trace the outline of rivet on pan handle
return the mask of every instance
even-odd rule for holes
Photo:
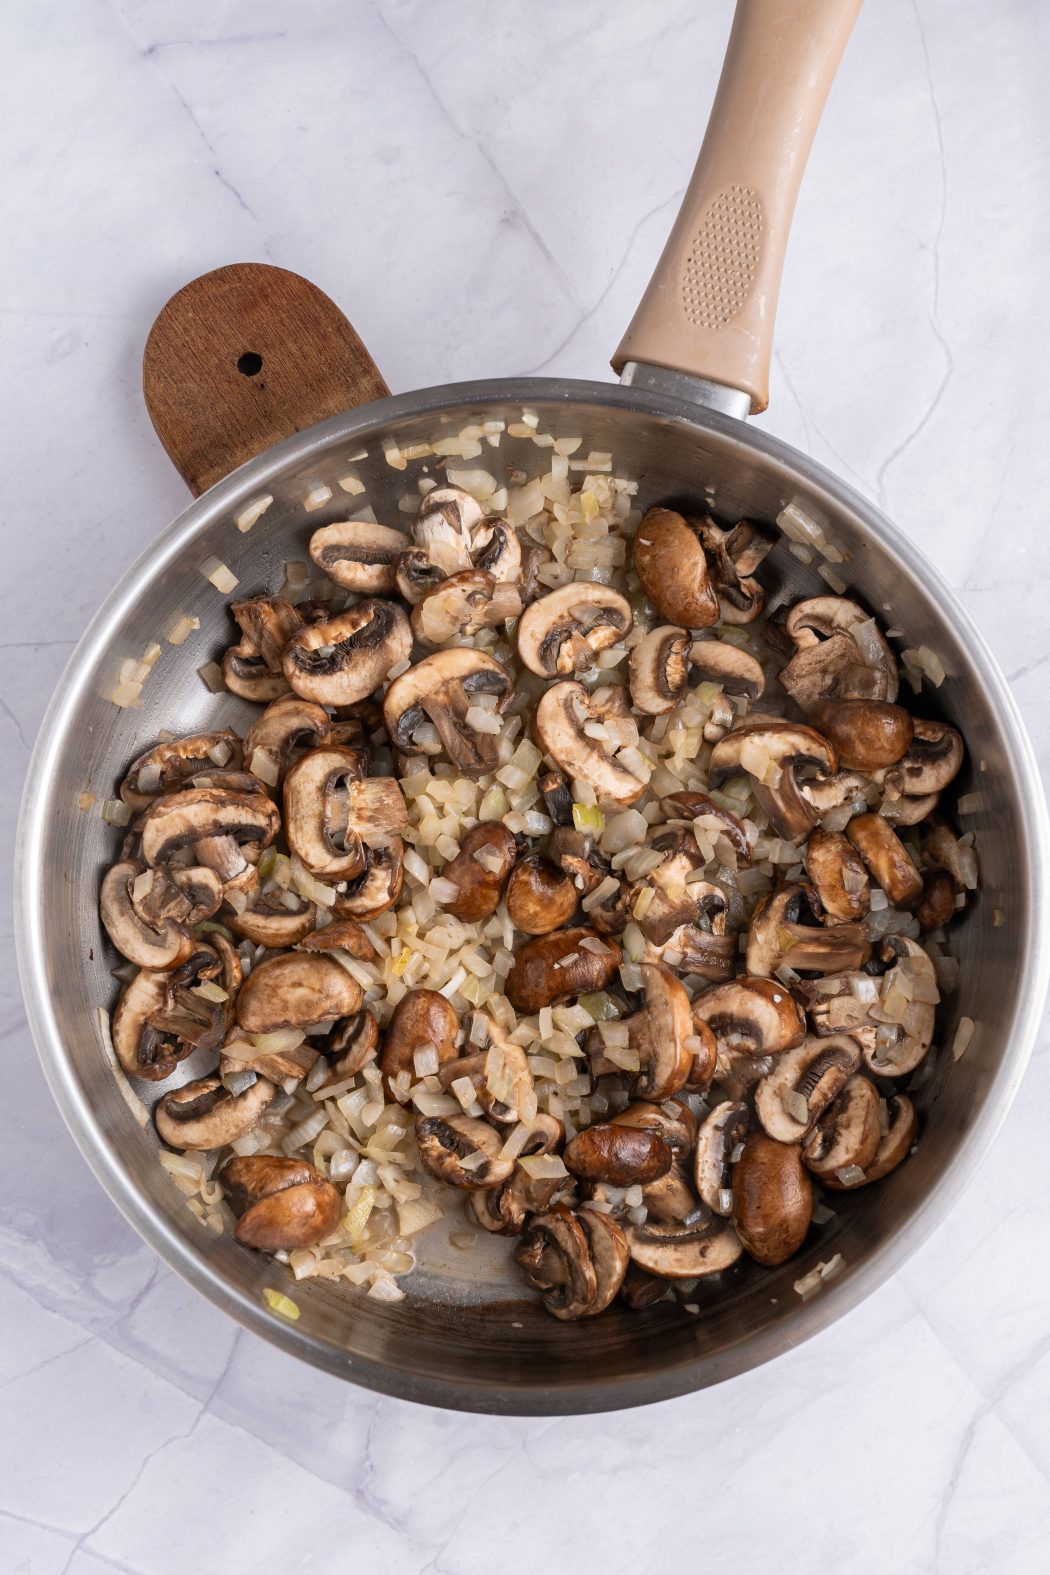
[[[341,411],[388,396],[387,386],[350,322],[321,290],[296,274],[270,265],[243,263],[226,266],[193,280],[168,301],[152,327],[143,356],[143,391],[150,418],[165,449],[195,496],[200,494],[232,470],[284,438]]]
[[[618,373],[628,363],[662,367],[748,394],[753,414],[766,408],[774,320],[788,235],[803,172],[830,86],[860,9],[861,0],[738,0],[722,73],[701,152],[677,218],[650,283],[612,363]]]

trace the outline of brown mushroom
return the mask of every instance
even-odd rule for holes
[[[515,1236],[523,1229],[527,1215],[545,1212],[570,1182],[566,1177],[532,1177],[521,1166],[517,1166],[509,1180],[494,1188],[471,1192],[468,1201],[471,1212],[476,1221],[490,1232]],[[544,1112],[537,1112],[522,1150],[522,1156],[554,1153],[564,1141],[564,1128],[555,1118]]]
[[[622,1285],[628,1264],[627,1242],[619,1225],[607,1215],[587,1209],[575,1213],[562,1205],[555,1205],[544,1214],[534,1216],[513,1254],[528,1285],[544,1293],[544,1306],[554,1316],[564,1321],[598,1314],[610,1304]]]
[[[284,787],[284,825],[290,848],[313,875],[336,882],[357,878],[366,867],[366,851],[399,842],[409,827],[407,808],[399,784],[394,777],[365,777],[361,752],[337,745],[309,751],[288,772]]]
[[[136,812],[148,808],[154,799],[177,790],[189,778],[215,768],[238,771],[242,763],[241,739],[231,730],[223,729],[161,742],[137,757],[128,768],[120,787],[120,798]]]
[[[421,499],[412,534],[415,543],[444,574],[448,575],[471,566],[471,533],[483,522],[484,512],[480,504],[465,490],[452,485],[435,487]]]
[[[310,1164],[301,1160],[270,1155],[234,1156],[218,1174],[228,1202],[237,1219],[234,1235],[243,1244],[267,1252],[288,1251],[318,1243],[335,1229],[342,1211],[342,1199],[337,1189]]]
[[[848,838],[841,833],[817,828],[808,839],[805,849],[806,868],[821,903],[826,922],[862,919],[868,913],[870,905],[870,887],[864,865]]]
[[[848,598],[828,595],[805,600],[794,605],[785,621],[785,630],[796,646],[796,654],[779,675],[781,684],[806,713],[824,698],[858,698],[895,702],[899,685],[896,660],[878,629],[862,608]],[[863,628],[866,634],[862,648],[858,631]]]
[[[510,876],[506,893],[507,911],[513,925],[519,930],[530,935],[543,935],[560,928],[571,920],[577,908],[579,895],[572,877],[539,855],[531,855],[517,862]]]
[[[308,1029],[329,1020],[353,1015],[360,1009],[363,997],[361,987],[335,959],[325,954],[290,952],[273,957],[254,967],[238,993],[235,1008],[237,1024],[247,1034],[264,1034],[284,1028]]]
[[[269,704],[249,730],[244,742],[244,756],[252,773],[269,786],[276,786],[282,781],[296,752],[325,745],[331,740],[332,720],[322,706],[293,695],[287,695]]]
[[[773,978],[741,976],[732,980],[712,986],[695,997],[691,1007],[694,1023],[706,1025],[715,1035],[720,1052],[741,1051],[758,1058],[778,1055],[802,1042],[806,1031],[804,1014],[788,988]]]
[[[214,869],[227,889],[249,889],[257,885],[258,877],[251,860],[275,839],[281,821],[276,807],[265,795],[231,791],[223,788],[194,786],[154,800],[142,823],[142,857],[150,867],[167,864],[187,849],[191,849],[195,862]]]
[[[848,1080],[839,1096],[820,1116],[803,1145],[802,1154],[806,1166],[822,1180],[855,1166],[863,1170],[873,1162],[881,1141],[878,1093],[873,1083],[863,1075],[855,1075]]]
[[[887,786],[896,786],[903,795],[914,798],[940,793],[952,782],[960,770],[964,756],[964,744],[959,731],[945,723],[916,718],[912,721],[914,735],[907,751],[886,775]]]
[[[317,910],[315,904],[303,901],[293,910],[284,903],[288,894],[276,885],[272,892],[263,891],[253,894],[247,907],[240,912],[228,907],[222,920],[234,933],[269,949],[276,950],[297,945],[308,937],[316,924]]]
[[[665,1280],[692,1280],[723,1272],[741,1257],[743,1246],[733,1226],[717,1218],[708,1218],[690,1225],[659,1222],[654,1220],[628,1227],[625,1234],[632,1262],[640,1268]]]
[[[864,927],[856,923],[825,926],[801,923],[802,910],[807,910],[817,920],[821,914],[821,902],[815,890],[805,883],[795,883],[759,898],[752,913],[748,934],[746,964],[749,975],[770,976],[785,964],[797,972],[813,971],[823,974],[862,967],[872,954]]]
[[[871,875],[895,907],[906,907],[917,901],[922,891],[922,878],[911,855],[883,816],[869,813],[854,817],[847,826],[847,835]]]
[[[175,967],[186,960],[194,950],[195,941],[186,921],[192,907],[166,870],[147,871],[144,864],[137,860],[122,860],[108,871],[103,881],[100,896],[100,914],[104,926],[117,951],[142,969],[164,970]],[[147,895],[155,877],[162,877],[171,888],[172,900],[165,904],[168,910],[152,922],[145,914],[138,899],[139,892]],[[170,910],[181,906],[184,916],[181,923]],[[221,901],[221,886],[211,872],[206,873],[217,882]]]
[[[371,695],[386,680],[391,669],[411,655],[412,635],[407,616],[396,603],[368,597],[331,620],[304,627],[287,642],[282,659],[283,672],[291,688],[301,697],[325,705],[350,705]]]
[[[910,714],[901,707],[881,700],[829,698],[817,702],[808,712],[813,726],[828,739],[836,753],[840,766],[868,772],[892,766],[905,755],[913,740],[913,723]]]
[[[351,917],[336,920],[309,934],[299,943],[302,950],[313,952],[328,952],[342,950],[359,960],[368,962],[376,959],[376,950],[361,924]]]
[[[742,823],[738,817],[705,794],[693,791],[682,791],[666,795],[661,802],[664,812],[672,819],[676,818],[714,820],[717,824],[717,835],[725,836],[740,860],[750,864],[752,857],[752,849]]]
[[[691,522],[698,532],[707,556],[709,572],[718,596],[721,620],[730,624],[749,624],[761,614],[765,604],[765,592],[752,575],[776,542],[773,534],[744,519],[727,531],[709,516]]]
[[[475,700],[483,696],[496,697],[496,714],[506,708],[513,696],[514,682],[504,666],[482,652],[462,646],[434,652],[392,681],[383,701],[386,726],[395,748],[411,753],[413,732],[427,719],[434,725],[446,755],[465,775],[478,776],[494,769],[498,760],[495,734],[474,727],[467,719]]]
[[[630,605],[624,596],[604,585],[586,582],[571,582],[552,591],[532,602],[522,614],[517,627],[517,646],[520,659],[529,670],[543,677],[555,677],[593,668],[596,655],[624,638],[631,631],[633,620]]]
[[[225,651],[221,664],[222,676],[227,689],[241,698],[265,705],[288,691],[288,685],[282,670],[282,654],[289,640],[302,629],[303,619],[299,611],[280,596],[252,598],[232,603],[229,609],[242,630],[242,640]]]
[[[475,635],[483,628],[497,626],[520,615],[523,606],[516,585],[495,579],[493,575],[482,569],[468,569],[452,574],[424,592],[414,607],[411,616],[411,626],[416,639],[422,644],[440,646],[451,640]]]
[[[654,1133],[664,1140],[676,1160],[686,1158],[691,1153],[697,1137],[697,1120],[688,1105],[676,1098],[659,1103],[648,1101],[636,1101],[610,1118],[611,1124]]]
[[[781,836],[796,840],[805,837],[816,823],[817,815],[800,790],[800,772],[809,769],[825,776],[835,772],[837,763],[833,747],[818,733],[802,724],[752,721],[736,728],[715,744],[710,758],[710,782],[715,787],[728,776],[742,769],[752,778],[752,792],[755,800],[767,814]]]
[[[589,927],[577,927],[537,937],[519,949],[505,985],[506,995],[517,1012],[532,1013],[583,994],[604,990],[622,962],[622,950],[614,939],[600,937]]]
[[[379,1040],[378,1024],[370,1011],[362,1010],[357,1013],[338,1020],[328,1034],[312,1041],[327,1060],[329,1069],[326,1079],[315,1092],[328,1089],[354,1076],[375,1058]]]
[[[951,875],[945,869],[934,869],[924,876],[921,896],[915,906],[914,912],[923,933],[934,931],[948,924],[956,914],[956,887]]]
[[[691,1188],[685,1171],[680,1163],[675,1163],[665,1175],[642,1186],[642,1205],[646,1210],[648,1219],[667,1223],[682,1224],[699,1214],[699,1206]]]
[[[365,847],[365,869],[357,876],[338,885],[332,911],[340,918],[352,918],[362,921],[370,920],[387,911],[396,904],[402,890],[404,870],[404,845],[400,837],[396,837],[384,846]]]
[[[513,834],[500,821],[484,821],[465,833],[461,840],[459,852],[441,869],[440,878],[456,887],[456,896],[438,903],[443,909],[464,922],[478,922],[488,918],[496,911],[514,865],[516,850]]]
[[[184,1150],[204,1151],[225,1147],[238,1141],[254,1129],[274,1099],[277,1090],[267,1079],[260,1077],[241,1093],[231,1096],[218,1077],[210,1076],[184,1085],[164,1095],[155,1108],[154,1117],[158,1133],[168,1147]]]
[[[887,1131],[881,1132],[874,1158],[864,1167],[856,1167],[862,1172],[858,1176],[850,1166],[844,1173],[835,1172],[821,1177],[823,1186],[835,1191],[848,1191],[881,1179],[899,1166],[911,1151],[918,1133],[918,1118],[912,1101],[902,1093],[891,1096],[887,1104]]]
[[[426,1047],[433,1047],[440,1065],[457,1057],[456,1038],[460,1028],[456,1012],[447,999],[436,990],[416,989],[407,992],[397,1004],[385,1034],[379,1063],[388,1088],[396,1099],[395,1085],[402,1089],[401,1098],[407,1096],[409,1087],[418,1080],[414,1064],[415,1055]]]
[[[624,1020],[628,1033],[628,1044],[638,1054],[640,1069],[633,1083],[632,1094],[637,1098],[658,1102],[673,1097],[697,1076],[693,1053],[697,1048],[692,1021],[689,998],[682,984],[669,969],[659,964],[641,963],[640,968],[644,993],[644,1004],[640,1010]]]
[[[716,1106],[705,1118],[699,1129],[694,1156],[694,1182],[701,1201],[717,1215],[728,1217],[732,1211],[732,1180],[733,1158],[750,1130],[750,1113],[747,1104],[741,1101],[730,1101]]]
[[[430,1175],[450,1185],[466,1190],[488,1189],[506,1181],[514,1170],[514,1159],[500,1157],[503,1137],[486,1121],[464,1115],[416,1117],[415,1136],[421,1164]]]
[[[396,567],[401,555],[411,546],[408,537],[401,531],[368,521],[345,521],[328,524],[316,530],[310,538],[309,549],[311,558],[333,581],[347,589],[365,595],[390,595],[396,590]]]
[[[801,1142],[859,1067],[861,1046],[852,1036],[840,1034],[826,1037],[807,1037],[802,1043],[779,1057],[771,1071],[758,1083],[755,1093],[755,1111],[768,1136],[782,1143]]]
[[[711,582],[706,555],[696,523],[671,510],[656,507],[648,511],[640,522],[634,543],[633,562],[646,596],[662,617],[690,629],[706,628],[719,621],[720,612],[718,596]]]
[[[732,1217],[735,1228],[747,1252],[760,1264],[775,1266],[788,1260],[800,1247],[808,1231],[812,1215],[813,1189],[797,1144],[778,1142],[760,1133],[754,1133],[745,1140],[743,1152],[733,1170],[732,1186],[733,1202]]]
[[[608,1183],[620,1187],[651,1182],[666,1174],[672,1166],[672,1151],[661,1135],[650,1130],[613,1123],[595,1123],[577,1134],[565,1148],[564,1161],[568,1169],[581,1179]]]
[[[586,724],[600,722],[597,699],[578,682],[566,680],[552,685],[543,692],[535,711],[533,725],[540,746],[566,775],[589,785],[600,804],[609,803],[624,807],[633,803],[646,791],[647,782],[635,775],[603,748],[601,742],[586,733]]]
[[[890,934],[884,937],[879,948],[880,960],[892,965],[884,977],[880,1008],[869,1008],[869,1017],[881,1019],[876,1043],[863,1047],[867,1064],[877,1076],[900,1077],[911,1073],[919,1066],[930,1049],[935,1025],[935,1008],[940,999],[934,966],[929,956],[918,942],[908,937]]]

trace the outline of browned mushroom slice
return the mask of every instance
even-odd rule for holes
[[[323,526],[312,534],[309,545],[310,558],[336,583],[352,591],[365,595],[392,594],[396,588],[396,568],[399,558],[410,546],[409,538],[402,532],[379,524],[365,521],[344,521]]]
[[[746,1250],[759,1263],[770,1266],[782,1264],[799,1249],[808,1231],[812,1215],[813,1189],[797,1143],[778,1142],[760,1133],[754,1133],[745,1140],[742,1154],[732,1169],[733,1223]]]
[[[674,930],[663,943],[646,941],[643,958],[646,963],[660,963],[684,974],[693,974],[712,982],[728,979],[733,975],[738,954],[736,937],[709,931],[697,925],[691,924],[681,926]]]
[[[596,1314],[609,1305],[621,1287],[628,1264],[627,1244],[620,1226],[608,1216],[587,1209],[574,1214],[562,1205],[555,1205],[544,1214],[534,1217],[513,1253],[529,1286],[544,1293],[544,1306],[554,1316],[565,1321]]]
[[[661,1135],[651,1130],[610,1123],[596,1123],[577,1134],[567,1145],[564,1154],[565,1166],[579,1178],[623,1187],[655,1181],[671,1169],[672,1151]]]
[[[236,1142],[254,1129],[274,1099],[277,1090],[264,1078],[259,1078],[240,1094],[231,1095],[218,1077],[211,1076],[185,1085],[166,1094],[155,1107],[154,1118],[158,1133],[165,1143],[175,1149],[203,1151],[224,1147]]]
[[[182,1059],[192,1051],[193,1046],[160,1033],[152,1026],[152,1018],[164,1010],[170,981],[167,972],[141,970],[122,993],[112,1018],[112,1040],[117,1057],[123,1069],[130,1076],[156,1082],[168,1077]]]
[[[871,956],[871,947],[863,926],[858,924],[820,925],[799,922],[805,908],[818,920],[821,912],[820,900],[813,887],[798,882],[760,898],[753,911],[748,934],[746,965],[750,975],[771,976],[785,964],[797,972],[811,971],[823,974],[861,968]]]
[[[857,1069],[860,1061],[861,1045],[848,1034],[824,1037],[807,1037],[802,1044],[784,1053],[767,1076],[758,1083],[755,1093],[755,1111],[768,1136],[782,1143],[801,1142]]]
[[[937,809],[940,795],[935,793],[918,797],[910,797],[903,794],[896,798],[890,798],[888,792],[880,808],[880,812],[893,826],[912,826],[926,820]]]
[[[518,1012],[535,1012],[579,995],[603,990],[622,963],[622,951],[616,940],[601,937],[588,927],[577,927],[538,937],[525,944],[518,952],[505,986],[507,997]]]
[[[636,1101],[611,1118],[612,1124],[655,1133],[665,1141],[676,1160],[687,1157],[691,1153],[697,1137],[697,1119],[687,1104],[676,1098],[659,1103],[648,1101]]]
[[[187,779],[213,769],[239,770],[242,763],[241,739],[230,730],[217,730],[162,742],[137,757],[128,769],[120,788],[121,799],[136,811],[146,809],[154,799],[177,790]]]
[[[839,973],[809,980],[799,980],[794,989],[806,1008],[814,1033],[821,1035],[841,1033],[859,1034],[861,1030],[872,1027],[868,1009],[878,1002],[879,981],[866,971],[847,970]]]
[[[409,657],[412,646],[412,634],[406,614],[396,603],[370,597],[329,621],[308,626],[292,637],[284,651],[283,670],[289,685],[299,696],[323,705],[349,705],[370,696],[387,679],[390,669]]]
[[[510,876],[506,893],[507,911],[512,923],[516,928],[529,935],[543,935],[560,928],[571,920],[578,906],[579,894],[571,876],[540,856],[532,855],[517,862]]]
[[[548,853],[552,863],[570,877],[581,896],[587,896],[612,874],[611,866],[595,845],[593,837],[589,834],[576,831],[571,824],[557,824],[548,841]]]
[[[861,919],[869,912],[870,896],[868,877],[863,863],[848,839],[841,833],[817,828],[806,842],[805,857],[808,873],[822,905],[826,921]]]
[[[516,586],[496,579],[485,570],[471,569],[452,574],[424,593],[414,607],[411,617],[411,626],[416,639],[424,645],[439,646],[451,640],[473,635],[487,627],[494,627],[520,615],[523,606]]]
[[[238,994],[235,1010],[237,1023],[244,1032],[255,1034],[267,1033],[283,1028],[307,1029],[329,1020],[351,1015],[359,1011],[363,996],[361,987],[335,959],[324,954],[293,952],[268,959],[254,967]]]
[[[694,1035],[689,998],[684,987],[669,969],[659,964],[643,963],[640,967],[644,993],[643,1008],[626,1019],[630,1046],[639,1056],[640,1070],[633,1083],[632,1094],[644,1100],[659,1101],[668,1099],[685,1087],[694,1073]]]
[[[536,708],[533,727],[539,745],[568,777],[587,783],[592,788],[599,802],[626,806],[635,802],[646,790],[647,782],[634,774],[603,748],[603,741],[589,735],[586,730],[588,723],[602,724],[596,700],[579,682],[566,680],[552,685],[545,690]]]
[[[870,1080],[860,1074],[849,1079],[839,1096],[821,1115],[803,1145],[802,1153],[806,1166],[823,1180],[855,1166],[863,1170],[873,1162],[881,1141],[878,1092]]]
[[[633,547],[633,562],[646,596],[662,617],[690,629],[706,628],[718,622],[720,613],[718,596],[711,582],[705,550],[696,523],[671,510],[656,508],[648,511],[640,522]]]
[[[288,894],[276,888],[272,893],[263,892],[254,894],[248,906],[239,913],[230,908],[224,913],[223,921],[236,934],[272,950],[294,946],[304,941],[313,930],[316,923],[317,909],[313,903],[301,902],[299,908],[291,909],[282,901]]]
[[[830,741],[841,767],[869,772],[892,766],[905,755],[913,740],[913,723],[910,714],[899,706],[878,700],[829,698],[817,702],[809,712],[813,726]]]
[[[906,753],[886,775],[887,785],[898,785],[901,793],[909,797],[923,797],[943,791],[954,779],[961,767],[964,755],[963,739],[956,729],[944,723],[920,719],[913,719],[914,736]]]
[[[752,722],[736,728],[714,745],[710,763],[710,782],[716,786],[730,775],[742,769],[752,778],[752,791],[756,801],[768,815],[781,836],[796,840],[805,837],[816,823],[817,815],[800,791],[800,772],[810,770],[825,776],[835,772],[837,764],[834,749],[819,733],[799,723]]]
[[[450,1185],[466,1190],[487,1189],[505,1182],[514,1170],[514,1159],[500,1157],[503,1137],[485,1121],[463,1115],[448,1116],[417,1116],[415,1126],[416,1141],[422,1165],[429,1174]]]
[[[663,856],[663,862],[649,872],[645,882],[654,892],[639,923],[646,940],[661,944],[682,925],[696,924],[704,917],[714,924],[726,911],[725,891],[713,883],[697,879],[697,873],[705,869],[706,859],[690,830],[679,828],[661,831],[648,839],[648,848]]]
[[[856,849],[872,877],[882,889],[893,905],[899,907],[911,906],[922,893],[922,878],[911,855],[883,816],[876,814],[865,814],[854,817],[847,826],[847,836]]]
[[[631,651],[629,665],[629,683],[634,709],[656,717],[671,711],[687,694],[690,674],[688,655],[692,640],[688,629],[675,625],[661,625],[651,630]]]
[[[232,1000],[241,985],[242,972],[237,954],[220,935],[212,935],[213,946],[197,941],[190,956],[168,971],[141,970],[124,991],[115,1009],[112,1026],[113,1047],[124,1070],[133,1076],[154,1081],[167,1077],[179,1062],[196,1049],[215,1050],[224,1038]]]
[[[226,886],[247,876],[257,877],[242,849],[247,846],[256,850],[267,847],[276,837],[281,821],[276,807],[267,797],[210,787],[191,787],[155,800],[147,812],[142,825],[142,856],[149,867],[168,863],[185,849],[192,849],[197,862],[214,869]]]
[[[933,962],[923,948],[913,939],[896,934],[883,937],[879,950],[880,959],[893,965],[884,977],[879,1007],[869,1007],[869,1016],[880,1023],[874,1046],[865,1045],[865,1059],[872,1072],[881,1077],[899,1077],[909,1074],[918,1067],[930,1049],[935,1025],[935,1008],[940,999]]]
[[[327,952],[342,950],[362,961],[374,961],[377,955],[374,946],[360,923],[352,918],[344,918],[335,920],[305,937],[300,944],[302,950],[314,952]]]
[[[317,1243],[334,1230],[343,1209],[339,1191],[308,1162],[280,1156],[255,1155],[230,1159],[218,1175],[230,1206],[237,1219],[235,1238],[243,1244],[267,1252],[288,1251]]]
[[[709,637],[694,641],[690,647],[689,656],[691,681],[714,683],[731,696],[745,696],[750,702],[761,698],[765,688],[765,674],[759,661],[749,652],[730,642]]]
[[[694,1217],[699,1211],[698,1201],[694,1195],[685,1171],[677,1162],[665,1175],[652,1182],[642,1185],[642,1206],[646,1209],[648,1218],[666,1223],[681,1224]]]
[[[100,912],[103,924],[113,944],[122,955],[142,969],[164,970],[175,967],[186,960],[194,950],[195,943],[187,924],[167,915],[152,923],[144,916],[136,901],[140,886],[147,888],[155,874],[168,872],[147,872],[144,864],[136,860],[125,860],[111,867],[103,880],[100,897]],[[174,881],[169,882],[176,898],[180,895]],[[190,912],[190,903],[183,898],[183,906],[186,913]]]
[[[745,519],[727,531],[709,516],[694,521],[707,555],[709,571],[719,599],[720,616],[726,624],[748,624],[761,614],[765,604],[765,592],[752,575],[776,542],[773,535]]]
[[[671,1290],[670,1283],[641,1269],[634,1262],[630,1261],[620,1293],[621,1298],[632,1311],[644,1310],[669,1297]]]
[[[385,846],[365,849],[365,867],[360,875],[339,885],[333,911],[337,916],[366,921],[377,917],[395,905],[402,890],[404,870],[404,844],[399,836]]]
[[[329,1062],[328,1076],[316,1092],[326,1089],[355,1075],[375,1058],[379,1040],[378,1026],[370,1011],[363,1010],[351,1016],[337,1021],[329,1033],[322,1038],[312,1041]]]
[[[840,770],[826,776],[802,780],[798,785],[801,796],[812,811],[815,820],[819,821],[833,811],[848,805],[860,811],[867,806],[867,796],[872,787],[872,780],[860,773]]]
[[[475,704],[483,695],[496,698],[495,714],[485,713],[493,719],[511,702],[514,686],[510,674],[498,661],[472,648],[455,647],[429,655],[392,681],[384,698],[384,719],[394,747],[408,753],[413,749],[412,733],[426,720],[434,725],[448,759],[468,776],[479,776],[495,768],[498,756],[495,732],[474,725],[475,718],[467,719],[472,710],[483,710]]]
[[[293,605],[281,597],[255,597],[231,604],[230,611],[242,629],[242,641],[227,649],[220,665],[226,689],[242,698],[264,704],[286,693],[288,685],[282,671],[282,654],[288,642],[302,627],[303,617]]]
[[[946,869],[935,869],[925,875],[921,895],[915,906],[914,911],[922,932],[927,934],[949,924],[956,914],[956,886],[951,876]]]
[[[519,1235],[529,1214],[543,1213],[550,1208],[556,1197],[570,1183],[567,1177],[532,1177],[521,1166],[517,1166],[511,1178],[497,1187],[471,1193],[467,1202],[475,1220],[490,1232],[508,1235]],[[562,1145],[565,1129],[555,1118],[543,1112],[538,1112],[522,1150],[522,1157],[553,1153]]]
[[[806,1031],[804,1014],[787,987],[772,978],[742,976],[704,990],[692,1001],[692,1015],[695,1023],[703,1023],[713,1031],[721,1051],[742,1051],[758,1057],[778,1055],[802,1042]]]
[[[732,1162],[734,1154],[746,1137],[750,1127],[750,1114],[747,1104],[741,1101],[732,1101],[716,1106],[704,1120],[698,1133],[694,1158],[694,1182],[701,1201],[717,1215],[728,1217],[732,1211]]]
[[[918,1120],[914,1106],[909,1098],[902,1094],[895,1094],[889,1100],[887,1106],[887,1130],[880,1134],[879,1144],[874,1157],[866,1167],[857,1167],[859,1174],[851,1167],[821,1177],[822,1185],[832,1190],[845,1191],[880,1180],[900,1165],[910,1152],[918,1134]]]
[[[566,675],[593,667],[595,656],[625,637],[632,629],[633,619],[629,603],[624,596],[604,585],[581,582],[573,582],[549,592],[531,603],[521,616],[517,629],[517,646],[520,659],[529,670],[543,677]]]
[[[500,821],[484,821],[463,835],[458,854],[441,869],[440,879],[456,887],[456,896],[440,901],[438,905],[464,922],[476,922],[488,918],[496,911],[514,864],[516,849],[513,834]]]
[[[415,989],[407,992],[398,1003],[385,1034],[380,1059],[380,1065],[389,1089],[397,1095],[392,1085],[403,1086],[400,1098],[405,1099],[410,1087],[419,1080],[414,1064],[416,1055],[427,1049],[434,1050],[438,1066],[457,1057],[456,1039],[459,1029],[459,1021],[455,1010],[443,995],[431,989]]]
[[[423,548],[412,548],[402,554],[396,565],[395,578],[397,593],[411,606],[415,607],[424,596],[441,585],[447,576],[444,570],[437,563],[433,563]]]
[[[807,712],[819,701],[828,697],[872,699],[895,702],[900,682],[895,657],[872,619],[856,603],[844,597],[828,595],[805,600],[793,606],[785,621],[785,630],[796,646],[796,654],[780,674],[780,682],[802,709]]]
[[[723,1272],[737,1262],[744,1249],[732,1225],[714,1217],[689,1225],[649,1221],[628,1227],[625,1233],[632,1262],[642,1269],[665,1280],[696,1279]]]
[[[244,756],[251,772],[269,787],[277,786],[283,779],[296,752],[328,744],[331,737],[332,723],[327,712],[320,706],[294,695],[287,695],[269,704],[252,726],[244,740]]]
[[[742,823],[738,817],[718,804],[705,794],[693,791],[681,791],[665,796],[661,801],[663,809],[670,819],[678,818],[712,820],[717,822],[717,834],[725,836],[741,861],[750,862],[752,857],[752,849]]]
[[[365,777],[365,758],[359,750],[336,745],[309,751],[288,772],[284,786],[284,823],[290,848],[313,875],[336,882],[356,878],[366,867],[366,849],[390,845],[408,830],[407,808],[397,780],[391,777]]]

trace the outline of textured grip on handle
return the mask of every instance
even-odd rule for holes
[[[143,393],[151,419],[166,452],[196,496],[228,473],[282,439],[336,413],[387,395],[390,391],[350,322],[321,290],[297,274],[266,264],[231,264],[195,279],[169,300],[152,327],[143,356]]]
[[[774,319],[788,235],[805,164],[830,86],[860,8],[861,0],[739,0],[705,140],[679,214],[647,290],[612,362],[617,372],[629,361],[661,366],[747,392],[753,413],[766,408]]]

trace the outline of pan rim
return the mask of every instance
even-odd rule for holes
[[[764,1364],[811,1338],[863,1301],[910,1258],[971,1185],[1010,1109],[1030,1057],[1050,976],[1050,940],[1046,904],[1040,897],[1050,872],[1050,826],[1035,759],[1025,726],[996,658],[960,600],[922,551],[874,505],[817,461],[751,424],[666,396],[606,383],[556,377],[462,382],[404,393],[340,414],[294,435],[241,466],[191,503],[131,564],[88,624],[66,666],[43,718],[27,771],[17,832],[14,879],[16,952],[27,1018],[46,1081],[75,1142],[101,1185],[126,1219],[163,1261],[217,1306],[271,1343],[332,1374],[393,1397],[462,1411],[512,1415],[586,1414],[652,1403],[704,1388]],[[1008,1042],[988,1090],[981,1124],[966,1134],[930,1189],[883,1245],[772,1329],[746,1336],[720,1352],[637,1377],[549,1385],[517,1383],[512,1390],[479,1379],[470,1385],[353,1356],[277,1318],[223,1278],[165,1218],[144,1202],[81,1088],[57,1025],[47,992],[41,897],[50,780],[90,666],[84,658],[108,638],[151,579],[242,495],[339,440],[374,435],[399,418],[456,408],[515,402],[604,406],[721,432],[768,458],[859,519],[953,619],[965,638],[978,676],[994,699],[1023,814],[1017,829],[1029,872],[1021,921],[1031,941],[1022,958]]]

